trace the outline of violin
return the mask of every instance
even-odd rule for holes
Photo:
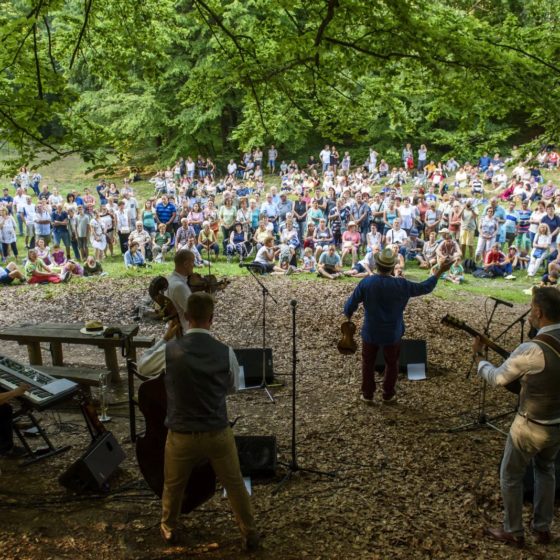
[[[356,332],[356,326],[351,320],[346,320],[341,324],[341,328],[342,336],[337,345],[337,348],[340,353],[344,355],[349,355],[354,354],[357,350],[357,344],[354,339],[354,336]]]
[[[211,294],[224,289],[227,287],[230,281],[224,278],[219,281],[214,274],[209,274],[204,276],[198,273],[192,273],[188,279],[188,284],[192,292],[204,291]]]

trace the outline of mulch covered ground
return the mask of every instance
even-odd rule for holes
[[[407,336],[428,341],[428,381],[411,382],[401,377],[397,405],[368,407],[359,401],[360,354],[344,358],[336,350],[343,303],[353,287],[351,283],[280,278],[264,280],[279,304],[269,301],[267,308],[268,345],[272,347],[277,381],[286,382],[286,387],[272,389],[275,404],[261,390],[240,393],[229,399],[230,418],[241,417],[235,428],[237,434],[276,436],[282,462],[290,460],[291,414],[291,299],[297,299],[298,396],[297,401],[298,465],[337,473],[334,478],[298,472],[275,496],[272,492],[285,471],[279,466],[276,480],[255,481],[253,501],[264,539],[263,550],[254,557],[278,559],[325,558],[411,559],[430,558],[454,559],[551,558],[560,556],[560,546],[538,547],[529,538],[527,548],[521,552],[484,539],[482,527],[501,522],[498,468],[505,436],[488,428],[452,434],[447,430],[476,418],[480,385],[475,374],[465,377],[471,364],[470,339],[465,333],[441,326],[440,318],[450,312],[481,330],[485,319],[485,299],[462,294],[456,302],[444,301],[433,295],[411,301],[406,314]],[[219,494],[185,519],[184,545],[165,549],[160,540],[158,527],[159,503],[142,482],[129,436],[125,388],[115,387],[110,393],[112,421],[107,426],[122,444],[127,456],[106,497],[68,495],[56,477],[86,449],[89,439],[83,422],[75,409],[41,413],[55,444],[72,443],[72,451],[21,470],[13,461],[2,461],[0,481],[0,549],[4,558],[72,559],[239,558],[240,540],[227,501]],[[147,292],[147,279],[101,280],[89,284],[79,283],[44,290],[41,286],[3,291],[5,302],[0,324],[48,321],[65,322],[99,318],[106,323],[131,321],[134,307]],[[237,278],[219,295],[214,330],[222,340],[236,347],[260,346],[260,289],[251,278]],[[64,351],[68,364],[88,364],[96,368],[102,363],[103,352],[74,346]],[[489,389],[486,410],[492,415],[513,410],[514,397],[502,389]],[[524,306],[497,309],[495,332],[526,310]],[[2,342],[2,353],[26,361],[25,347]],[[140,333],[160,336],[164,327],[154,323],[142,323]],[[519,338],[516,330],[502,345],[511,350]],[[497,422],[506,431],[512,414]]]

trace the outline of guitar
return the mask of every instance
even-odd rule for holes
[[[500,346],[483,334],[468,325],[463,321],[451,315],[447,314],[441,319],[441,323],[456,329],[462,330],[474,337],[479,337],[483,343],[485,345],[505,359],[506,359],[510,356],[510,352]],[[520,380],[515,380],[504,387],[509,391],[518,395],[521,389]]]

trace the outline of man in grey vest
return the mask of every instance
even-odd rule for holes
[[[479,375],[490,384],[504,386],[516,380],[520,382],[521,388],[518,412],[511,426],[506,444],[500,472],[501,488],[504,505],[504,527],[486,529],[487,535],[495,540],[520,547],[524,546],[523,509],[523,479],[527,468],[533,460],[535,480],[533,517],[531,527],[535,540],[539,544],[549,544],[552,540],[550,528],[553,519],[555,486],[555,460],[560,448],[560,291],[554,287],[534,288],[529,319],[532,326],[538,330],[537,336],[530,341],[519,345],[499,368],[482,359],[484,344],[477,337],[473,344]]]
[[[209,332],[213,319],[214,303],[213,297],[203,291],[189,295],[186,305],[186,318],[190,327],[183,337],[175,338],[176,327],[170,327],[162,340],[144,354],[139,362],[139,371],[144,374],[153,374],[165,369],[165,381],[167,397],[167,414],[165,422],[168,429],[165,451],[161,528],[163,539],[167,542],[173,542],[181,508],[183,494],[193,468],[202,459],[208,459],[226,491],[242,534],[245,550],[255,550],[259,544],[259,535],[256,529],[250,499],[242,478],[234,436],[227,417],[226,395],[237,391],[239,383],[239,367],[233,349],[215,339]]]

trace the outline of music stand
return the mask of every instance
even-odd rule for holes
[[[314,469],[304,468],[300,467],[297,461],[296,442],[296,384],[297,362],[296,333],[296,312],[297,300],[291,300],[290,304],[292,307],[292,419],[291,450],[291,459],[289,463],[279,463],[288,468],[288,471],[272,492],[274,496],[281,488],[285,484],[289,481],[296,472],[305,472],[332,477],[336,476],[336,472],[327,472]]]
[[[278,306],[278,302],[263,283],[254,272],[252,265],[245,265],[244,268],[246,268],[261,288],[262,300],[262,305],[260,315],[262,318],[262,377],[260,386],[254,388],[263,389],[271,402],[275,404],[275,400],[268,387],[266,376],[266,300],[269,296]],[[256,265],[260,271],[261,270],[260,266]]]
[[[465,431],[469,431],[484,428],[492,429],[506,436],[508,434],[493,423],[493,422],[509,415],[511,411],[506,412],[489,418],[486,412],[486,402],[487,382],[484,378],[478,394],[478,408],[476,420],[446,430],[450,433]],[[484,330],[484,335],[490,338],[489,333],[491,324],[497,307],[501,302],[494,299],[494,305],[490,315],[487,320]],[[466,377],[469,377],[475,361],[474,358]],[[485,359],[488,360],[488,349],[486,346],[485,353]]]

